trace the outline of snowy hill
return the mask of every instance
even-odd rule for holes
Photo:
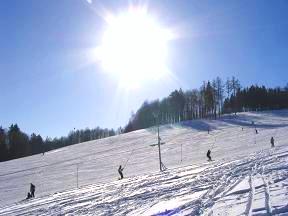
[[[38,155],[1,163],[0,176],[0,215],[59,215],[63,214],[80,215],[209,215],[255,215],[288,214],[288,118],[288,110],[282,111],[251,113],[242,113],[236,116],[225,116],[217,120],[208,120],[190,121],[179,124],[162,126],[160,132],[162,140],[165,144],[161,146],[163,163],[169,169],[163,173],[159,173],[158,151],[157,146],[150,146],[157,142],[157,133],[155,128],[137,131],[122,135],[63,148],[48,152],[44,156]],[[36,185],[36,198],[28,201],[23,201],[29,189],[30,181]],[[125,179],[118,181],[117,169],[120,164],[124,165],[128,161],[124,171]],[[207,162],[206,153],[208,149],[212,149],[213,162]],[[270,149],[270,139],[272,135],[275,139],[276,148]],[[258,131],[256,135],[252,120]],[[79,189],[77,189],[77,168],[78,170],[78,183]],[[211,132],[206,132],[209,127]]]

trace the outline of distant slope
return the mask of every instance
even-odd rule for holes
[[[77,187],[77,167],[78,165],[78,183],[80,187],[94,183],[108,183],[108,185],[123,184],[118,182],[110,183],[118,178],[117,168],[120,164],[124,165],[129,157],[127,165],[124,171],[124,176],[133,177],[122,182],[131,181],[141,175],[159,175],[151,173],[159,171],[158,152],[157,146],[149,146],[157,142],[157,136],[155,128],[136,131],[127,134],[79,144],[55,150],[47,153],[43,156],[39,154],[33,156],[0,163],[0,205],[4,211],[5,205],[17,202],[25,198],[29,188],[29,183],[33,182],[36,186],[36,196],[44,199],[35,199],[35,202],[45,202],[45,199],[53,199],[47,194],[49,194]],[[260,150],[269,152],[271,135],[275,137],[275,146],[286,146],[288,134],[288,110],[279,111],[252,113],[242,113],[236,116],[228,115],[216,120],[200,120],[183,122],[179,124],[161,126],[160,135],[165,144],[161,146],[163,163],[170,169],[193,164],[199,166],[210,166],[207,162],[206,153],[208,149],[212,149],[212,157],[218,167],[222,160],[228,161],[243,157]],[[256,135],[252,120],[260,133]],[[182,146],[182,163],[181,160],[181,144]],[[96,185],[92,188],[101,187]],[[209,134],[206,130],[210,128]]]

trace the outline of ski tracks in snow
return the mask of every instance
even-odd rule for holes
[[[288,194],[288,166],[286,165],[288,161],[288,147],[275,150],[267,150],[258,152],[244,158],[235,158],[231,161],[223,161],[206,163],[201,166],[187,166],[169,170],[162,173],[154,173],[141,176],[137,176],[104,184],[91,185],[78,189],[70,190],[54,194],[44,198],[36,198],[27,202],[17,203],[13,205],[4,207],[0,209],[0,215],[45,215],[49,214],[62,215],[144,215],[275,215],[288,212],[287,200]]]
[[[287,183],[287,174],[288,166],[283,165],[288,161],[287,153],[283,153],[276,157],[274,151],[262,151],[245,160],[238,166],[238,171],[243,175],[237,179],[232,187],[227,186],[226,190],[218,199],[212,207],[206,209],[205,214],[208,215],[275,215],[281,213],[288,213],[287,200],[285,204],[285,199],[287,199],[288,184]]]

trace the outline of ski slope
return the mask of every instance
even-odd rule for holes
[[[165,125],[160,128],[160,137],[165,144],[161,146],[162,160],[168,169],[164,173],[159,173],[158,150],[157,146],[150,146],[157,142],[157,131],[154,127],[100,140],[83,143],[47,152],[44,156],[38,155],[1,163],[0,174],[0,215],[155,215],[288,215],[288,110],[270,112],[248,113],[226,116],[216,120],[205,120],[189,121],[173,125]],[[28,201],[23,200],[28,192],[30,182],[36,185],[36,198]],[[125,179],[118,181],[117,169],[119,164],[126,165],[124,172]],[[208,149],[212,149],[213,162],[207,162],[206,153]],[[272,135],[275,139],[275,148],[270,149],[270,139]],[[252,120],[257,128],[258,133],[256,135]],[[209,126],[211,132],[206,132]]]

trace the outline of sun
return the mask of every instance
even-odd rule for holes
[[[127,12],[115,16],[110,14],[110,15],[106,17],[106,23],[107,25],[102,37],[101,45],[97,49],[97,57],[101,62],[104,70],[110,73],[120,81],[120,83],[126,87],[131,88],[141,85],[148,81],[158,79],[165,76],[169,72],[167,65],[168,47],[168,43],[173,37],[172,33],[170,30],[160,26],[152,16],[149,16],[145,8],[138,8],[132,7]]]

